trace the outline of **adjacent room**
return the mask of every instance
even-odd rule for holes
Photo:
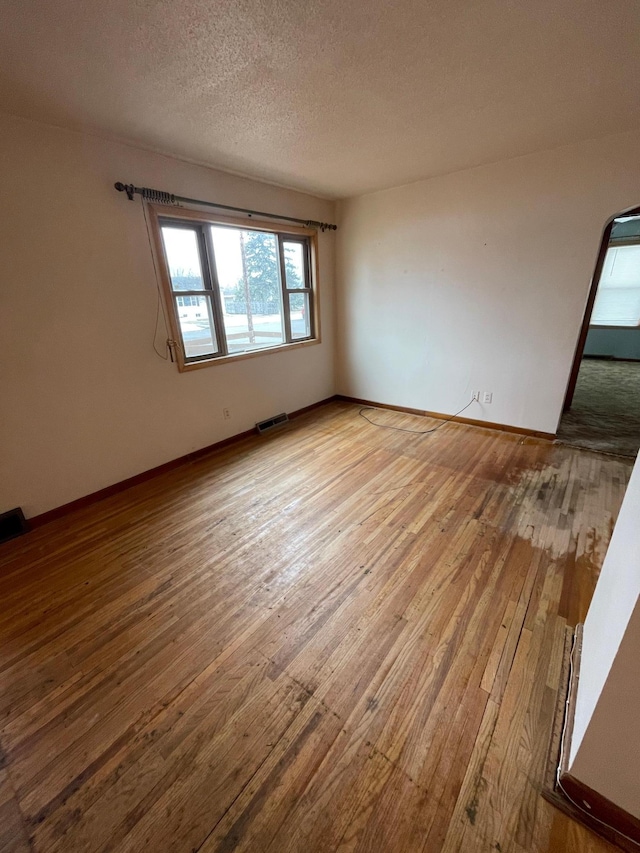
[[[640,446],[640,213],[615,218],[605,231],[588,301],[571,377],[557,434],[559,439],[573,445],[635,458]]]
[[[348,2],[138,3],[4,0],[0,35],[0,150],[4,217],[0,237],[0,800],[0,852],[315,853],[602,853],[640,850],[640,524],[639,406],[640,242],[640,5],[571,0],[448,2]]]

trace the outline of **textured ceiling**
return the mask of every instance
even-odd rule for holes
[[[344,197],[597,136],[640,127],[640,5],[636,0],[373,0],[234,0],[38,0],[2,0],[0,39],[0,110],[70,127],[91,129],[185,158],[329,196]]]

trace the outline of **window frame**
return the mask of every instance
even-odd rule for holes
[[[629,246],[640,246],[640,237],[632,237],[634,236],[608,240],[603,261],[603,269],[600,275],[597,286],[592,311],[592,316],[595,309],[595,302],[597,298],[598,290],[601,284],[602,275],[608,252],[612,249],[623,248]],[[619,330],[640,329],[640,317],[636,324],[630,325],[599,323],[593,323],[590,318],[588,329]]]
[[[259,220],[249,217],[221,215],[187,208],[175,208],[143,202],[147,207],[164,304],[177,365],[180,373],[213,365],[315,345],[321,343],[318,283],[318,237],[316,229]],[[207,268],[202,270],[204,289],[199,292],[173,290],[161,229],[163,225],[190,228],[196,226],[219,225],[274,234],[277,242],[285,342],[248,351],[229,353],[224,328],[221,294],[218,285],[213,243],[209,229],[196,230],[201,262]],[[218,348],[216,354],[188,358],[183,351],[182,335],[177,305],[177,296],[204,295],[210,300],[213,326]],[[308,287],[301,289],[287,289],[286,284],[286,272],[284,264],[284,243],[289,241],[302,243]],[[289,305],[289,293],[306,292],[309,297],[309,320],[310,336],[298,339],[291,336]]]

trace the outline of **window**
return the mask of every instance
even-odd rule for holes
[[[610,246],[607,250],[590,322],[590,326],[629,327],[640,327],[640,245],[635,245]]]
[[[176,299],[176,304],[180,307],[194,307],[198,305],[198,297],[194,296],[178,296]]]
[[[181,370],[218,359],[316,341],[315,295],[311,270],[315,247],[315,232],[308,229],[272,230],[252,222],[250,228],[218,218],[211,220],[189,211],[179,217],[163,215],[165,210],[154,208],[154,216],[164,268],[163,276],[171,323]]]

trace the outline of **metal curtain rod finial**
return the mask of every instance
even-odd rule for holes
[[[133,200],[134,196],[135,188],[133,184],[126,185],[121,182],[116,182],[114,185],[115,189],[120,192],[126,192],[129,200]]]
[[[236,213],[242,213],[248,216],[258,216],[300,224],[309,227],[319,228],[322,232],[326,230],[331,231],[337,230],[337,225],[329,223],[270,213],[248,209],[202,200],[179,196],[164,191],[143,187],[138,187],[133,184],[126,184],[122,182],[117,182],[113,185],[117,191],[126,193],[129,200],[133,200],[135,194],[139,194],[146,200],[159,204],[172,205],[187,204],[210,207],[222,210],[226,210]]]

